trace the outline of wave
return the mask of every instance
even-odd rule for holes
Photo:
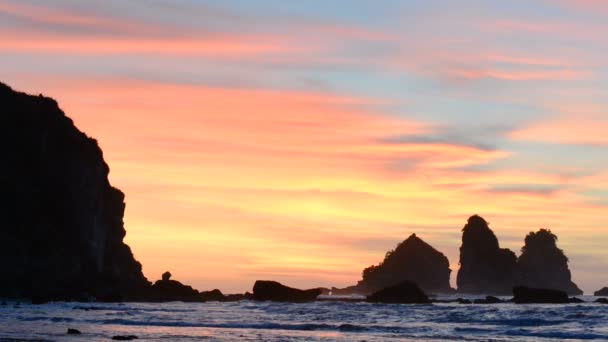
[[[192,323],[180,321],[144,321],[121,319],[108,319],[99,321],[88,321],[88,323],[95,324],[111,324],[133,326],[179,327],[212,328],[235,329],[283,330],[304,331],[330,331],[353,332],[375,332],[404,333],[421,332],[420,327],[385,326],[383,325],[364,325],[344,323],[340,324],[320,323],[294,323],[294,324],[280,323]]]

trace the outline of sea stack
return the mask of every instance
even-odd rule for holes
[[[16,92],[0,82],[0,152],[3,162],[0,172],[0,185],[2,192],[0,199],[1,230],[3,247],[0,263],[4,278],[0,285],[0,297],[34,297],[48,299],[70,299],[111,296],[128,296],[148,287],[149,283],[143,275],[140,263],[135,260],[129,246],[123,243],[126,232],[123,225],[123,216],[125,208],[124,193],[110,185],[108,178],[109,168],[96,141],[78,130],[53,99]]]
[[[547,229],[540,229],[539,231],[529,233],[525,239],[525,244],[522,248],[522,253],[517,262],[518,274],[518,285],[529,287],[553,289],[562,291],[570,295],[580,295],[583,293],[571,279],[571,273],[568,267],[568,259],[562,250],[556,246],[557,236]]]
[[[475,215],[469,218],[467,224],[463,227],[462,245],[460,249],[460,269],[457,276],[458,291],[462,293],[507,295],[511,293],[515,283],[516,273],[516,256],[510,249],[501,249],[496,236],[482,217]]]
[[[363,270],[362,280],[355,286],[344,289],[333,289],[332,294],[349,293],[369,294],[405,281],[415,282],[426,293],[449,293],[454,291],[450,286],[449,280],[451,271],[447,257],[419,238],[416,234],[412,234],[394,249],[386,253],[384,260],[379,264],[368,267]]]

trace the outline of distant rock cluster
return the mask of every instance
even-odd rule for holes
[[[510,249],[500,248],[497,237],[489,227],[487,221],[478,215],[470,216],[462,231],[462,244],[460,248],[460,268],[457,275],[457,287],[459,293],[509,295],[514,287],[519,286],[560,290],[572,295],[582,294],[581,290],[572,281],[567,259],[562,250],[556,246],[557,236],[546,229],[541,229],[537,232],[532,232],[527,236],[519,258]],[[417,284],[427,293],[451,293],[455,291],[449,284],[450,274],[449,261],[444,255],[413,234],[388,253],[379,265],[371,266],[363,270],[362,279],[356,285],[344,288],[332,288],[331,293],[337,295],[359,294],[366,295],[404,281],[411,281]]]
[[[571,273],[568,267],[568,260],[561,249],[556,246],[557,236],[546,229],[541,229],[537,232],[532,232],[527,235],[519,258],[509,249],[500,248],[496,237],[486,221],[482,217],[475,215],[470,217],[463,229],[462,244],[460,251],[460,268],[457,278],[458,291],[463,293],[480,294],[510,294],[514,286],[523,286],[537,288],[546,288],[559,290],[575,296],[583,293],[571,279]]]

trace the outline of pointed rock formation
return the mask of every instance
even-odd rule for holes
[[[2,160],[0,171],[0,232],[2,236],[2,247],[0,253],[0,267],[3,272],[3,280],[0,284],[0,297],[37,297],[49,299],[69,299],[111,296],[122,296],[136,293],[150,285],[142,273],[140,263],[135,260],[129,247],[123,242],[126,232],[123,225],[125,205],[123,193],[110,185],[108,178],[109,168],[96,141],[78,130],[53,99],[16,92],[0,82],[0,153]]]
[[[419,285],[425,292],[434,293],[447,293],[454,292],[449,283],[451,271],[447,257],[413,234],[402,242],[393,250],[387,252],[385,258],[380,264],[364,269],[362,279],[356,286],[343,289],[332,289],[332,294],[346,294],[350,293],[369,294],[405,281],[411,281]]]
[[[547,229],[540,229],[539,231],[529,233],[525,239],[525,245],[521,248],[522,253],[517,262],[518,270],[518,285],[537,288],[545,288],[563,291],[571,295],[580,295],[583,293],[571,279],[571,273],[568,267],[568,260],[563,251],[556,246],[557,236]]]
[[[516,275],[516,256],[510,249],[500,249],[496,236],[482,217],[475,215],[468,219],[467,224],[463,227],[462,245],[460,249],[460,269],[457,276],[458,291],[463,293],[482,294],[511,294]]]

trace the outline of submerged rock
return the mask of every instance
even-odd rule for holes
[[[255,282],[253,289],[253,294],[252,299],[262,301],[300,302],[313,301],[323,292],[319,288],[304,290],[289,287],[275,281],[269,281],[259,280]]]
[[[82,333],[79,330],[71,328],[68,328],[67,330],[67,334],[74,335],[79,335]]]
[[[569,303],[570,299],[566,292],[558,290],[550,289],[534,288],[530,288],[521,286],[513,287],[513,294],[514,296],[513,301],[518,304],[532,303],[536,303],[540,304],[545,303]]]
[[[0,263],[4,278],[0,285],[0,297],[34,297],[59,300],[111,294],[134,294],[150,286],[130,249],[123,241],[126,233],[123,224],[125,205],[123,193],[110,185],[108,178],[109,168],[96,141],[77,129],[53,99],[41,96],[33,96],[13,91],[10,87],[0,83],[0,153],[2,160],[0,171],[0,207],[2,243],[2,256]]]
[[[454,291],[450,286],[449,280],[451,271],[447,257],[422,240],[414,234],[402,242],[393,250],[387,252],[385,258],[380,264],[369,267],[363,270],[362,279],[357,285],[341,289],[331,288],[332,295],[369,294],[399,283],[405,281],[411,281],[417,284],[425,291],[431,293],[450,293]]]
[[[253,299],[253,294],[249,292],[245,292],[244,294],[231,294],[225,295],[225,297],[224,301],[232,302],[236,301],[245,300],[249,300]]]
[[[430,303],[428,296],[422,291],[418,285],[410,281],[404,281],[395,285],[385,288],[370,295],[365,299],[369,302],[386,303],[420,304]]]
[[[603,288],[599,290],[594,292],[594,296],[608,296],[608,287],[603,287]]]
[[[604,304],[608,304],[608,298],[599,298],[594,302]]]
[[[516,256],[510,249],[500,249],[496,236],[482,217],[475,215],[470,217],[463,229],[462,244],[460,248],[460,267],[457,278],[458,291],[463,293],[482,294],[509,294],[515,282],[516,276]]]
[[[496,297],[492,296],[486,296],[486,298],[482,299],[475,299],[473,302],[473,303],[478,304],[495,304],[502,303],[504,302],[500,299]]]
[[[532,232],[527,235],[525,239],[525,244],[522,248],[522,255],[517,259],[518,277],[517,284],[522,286],[538,288],[545,288],[563,291],[571,295],[580,295],[583,293],[571,279],[571,273],[568,267],[568,260],[563,251],[556,246],[557,236],[547,229],[541,229],[537,232]]]
[[[120,341],[133,340],[137,339],[139,338],[135,335],[117,335],[112,337],[112,340],[122,340]]]

